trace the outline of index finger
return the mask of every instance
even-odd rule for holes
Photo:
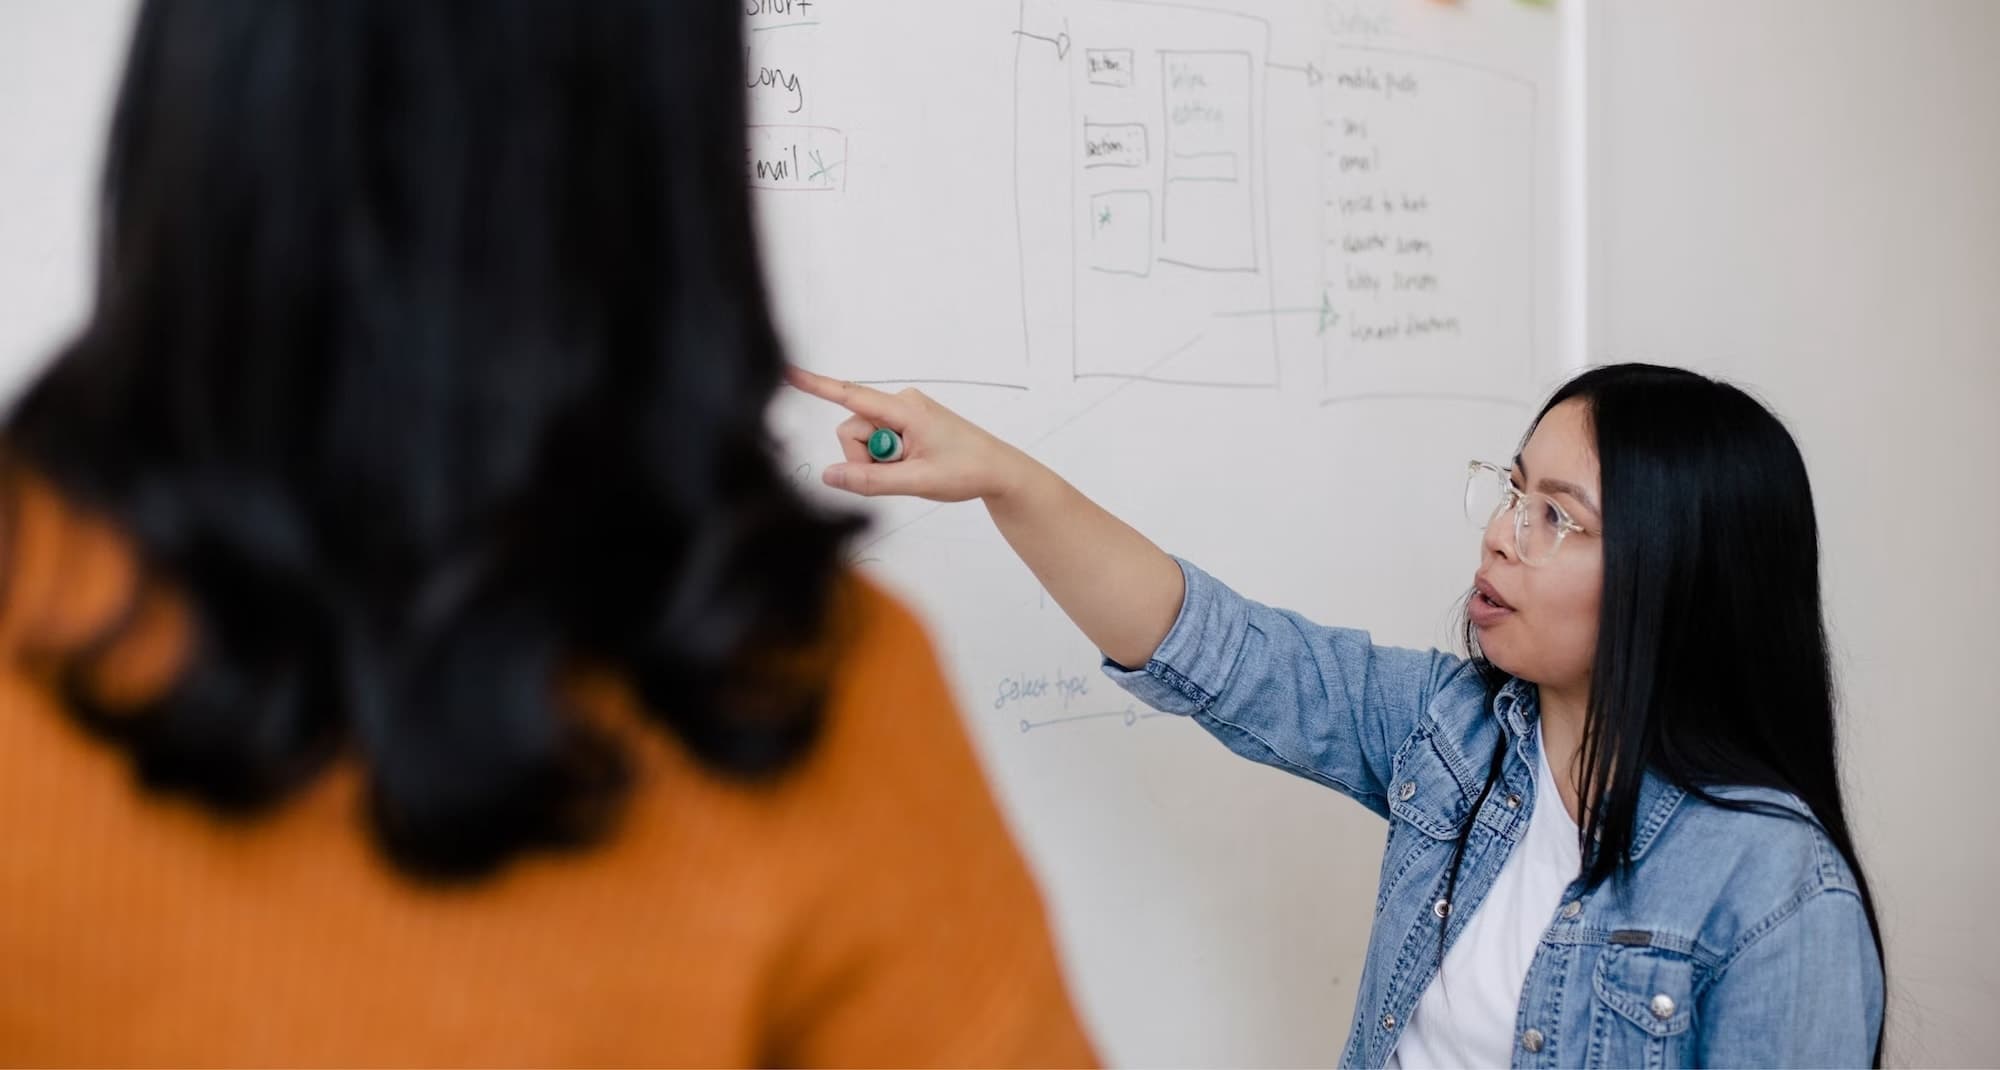
[[[792,386],[806,393],[841,406],[856,414],[898,430],[906,429],[910,421],[910,413],[904,399],[869,387],[817,374],[797,367],[787,369],[787,379]]]

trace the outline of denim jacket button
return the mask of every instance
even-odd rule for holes
[[[1578,916],[1581,910],[1581,905],[1580,900],[1570,900],[1564,904],[1561,910],[1561,916],[1566,919],[1573,919]]]
[[[1518,809],[1521,805],[1522,801],[1521,796],[1517,793],[1509,793],[1505,799],[1505,805],[1510,809]]]
[[[1448,900],[1442,898],[1434,902],[1432,908],[1432,912],[1435,917],[1439,919],[1445,919],[1450,914],[1450,905]]]
[[[1396,1017],[1392,1014],[1385,1014],[1381,1021],[1382,1028],[1386,1031],[1393,1031],[1396,1026]]]
[[[1406,781],[1401,786],[1398,793],[1401,800],[1406,802],[1413,798],[1416,791],[1416,785],[1414,781]]]
[[[1521,1038],[1521,1043],[1524,1049],[1531,1053],[1539,1053],[1543,1048],[1545,1038],[1539,1030],[1531,1028],[1524,1032]]]
[[[1670,1019],[1674,1014],[1676,1007],[1675,1001],[1669,996],[1665,994],[1656,994],[1650,1001],[1650,1011],[1657,1019],[1664,1020]]]

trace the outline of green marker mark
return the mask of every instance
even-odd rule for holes
[[[827,164],[819,150],[811,150],[809,154],[816,169],[806,177],[808,181],[823,181],[831,186],[834,180],[834,171],[842,165],[844,161]]]

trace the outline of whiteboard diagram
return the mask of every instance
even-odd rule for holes
[[[1530,80],[1464,62],[1366,47],[1330,48],[1323,85],[1322,176],[1323,291],[1334,314],[1321,333],[1324,387],[1328,398],[1404,393],[1515,396],[1533,381],[1537,307],[1536,183],[1537,93]]]
[[[1273,305],[1268,193],[1265,187],[1265,98],[1271,27],[1265,19],[1224,11],[1130,0],[1085,0],[1043,8],[1042,24],[1063,26],[1055,45],[1067,61],[1066,125],[1069,151],[1054,159],[1016,162],[1022,199],[1066,190],[1070,238],[1067,265],[1056,261],[1063,249],[1023,249],[1031,271],[1068,271],[1071,372],[1074,378],[1122,378],[1211,386],[1276,387],[1281,376],[1272,318],[1241,313]]]
[[[925,22],[925,48],[884,48],[910,29],[907,11],[828,0],[757,6],[745,63],[751,115],[746,161],[789,339],[812,366],[865,382],[965,385],[1041,393],[1093,379],[1280,391],[1329,403],[1418,398],[1519,402],[1537,389],[1554,336],[1548,116],[1531,65],[1404,38],[1387,16],[1359,18],[1352,4],[1328,4],[1319,26],[1245,0],[1019,0]]]

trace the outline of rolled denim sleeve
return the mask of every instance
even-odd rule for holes
[[[1875,942],[1859,897],[1846,889],[1830,888],[1815,892],[1731,958],[1700,998],[1694,1023],[1699,1035],[1695,1065],[1779,1067],[1863,1067],[1872,1065],[1884,1011],[1883,977],[1878,965]]]
[[[1277,610],[1246,598],[1178,557],[1187,589],[1178,619],[1150,661],[1134,670],[1106,660],[1103,671],[1129,693],[1162,712],[1189,716],[1240,755],[1332,787],[1386,817],[1392,759],[1442,692],[1450,689],[1479,702],[1484,689],[1466,661],[1446,653],[1376,646],[1366,632],[1320,626],[1293,612]]]

